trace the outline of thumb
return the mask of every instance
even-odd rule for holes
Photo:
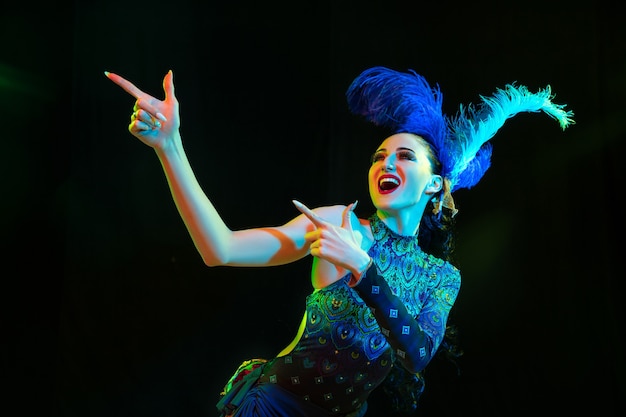
[[[358,200],[346,207],[343,213],[342,226],[342,227],[351,231],[353,230],[351,220],[351,216],[358,203]]]

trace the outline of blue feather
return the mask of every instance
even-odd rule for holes
[[[572,112],[563,110],[565,106],[552,103],[552,95],[550,85],[536,93],[530,93],[525,86],[509,84],[503,89],[499,89],[490,97],[480,96],[482,102],[476,107],[470,105],[466,107],[460,106],[458,113],[452,118],[446,117],[442,111],[443,96],[438,86],[431,87],[425,79],[414,71],[400,72],[379,66],[365,70],[352,82],[346,93],[349,108],[354,113],[377,125],[388,129],[394,133],[409,132],[423,137],[431,146],[442,167],[441,175],[449,180],[450,192],[463,188],[470,188],[479,182],[491,164],[492,146],[489,141],[509,118],[520,112],[537,112],[542,111],[558,121],[562,129],[574,123]]]
[[[438,87],[432,88],[425,79],[411,70],[409,73],[398,72],[384,67],[373,67],[362,72],[352,83],[346,93],[349,108],[354,113],[362,116],[367,120],[379,126],[386,128],[395,133],[408,132],[421,136],[432,144],[436,152],[443,149],[445,139],[448,134],[447,121],[442,113],[442,107],[443,97]]]
[[[552,103],[551,86],[532,94],[525,86],[517,86],[510,84],[503,89],[498,89],[492,97],[481,96],[482,102],[478,108],[470,106],[466,108],[461,107],[455,118],[450,120],[450,139],[448,144],[449,150],[444,156],[450,159],[443,163],[450,170],[444,174],[450,179],[452,191],[461,188],[470,188],[480,180],[490,165],[491,147],[488,142],[504,124],[506,120],[520,112],[537,112],[542,111],[558,121],[562,129],[574,123],[572,112],[563,110],[565,106]]]

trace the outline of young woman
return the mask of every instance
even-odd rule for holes
[[[571,113],[552,103],[549,88],[534,94],[522,87],[508,86],[477,108],[467,107],[451,120],[442,115],[442,94],[413,71],[405,73],[377,66],[361,73],[348,88],[347,97],[351,111],[389,130],[389,134],[375,150],[368,176],[370,197],[377,211],[367,218],[356,218],[353,204],[309,208],[297,201],[292,202],[302,214],[280,226],[230,231],[200,186],[188,162],[179,131],[180,121],[171,70],[164,79],[165,100],[157,100],[116,74],[105,74],[136,99],[129,129],[132,135],[154,149],[162,165],[175,203],[206,266],[269,266],[285,264],[312,254],[312,289],[298,333],[290,344],[273,358],[244,361],[227,384],[217,407],[221,416],[364,416],[371,391],[385,383],[396,384],[398,396],[393,403],[400,408],[414,408],[423,386],[420,374],[443,344],[448,316],[460,289],[460,271],[450,262],[455,209],[451,193],[458,188],[469,188],[478,182],[488,167],[491,154],[490,139],[507,118],[521,111],[543,111],[557,119],[563,128],[572,122]],[[412,381],[414,389],[406,390],[406,381]]]

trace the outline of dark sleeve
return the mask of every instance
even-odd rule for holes
[[[363,300],[370,308],[389,343],[396,351],[396,356],[406,369],[413,373],[423,370],[432,358],[443,339],[448,314],[458,291],[458,285],[460,281],[460,275],[456,278],[440,280],[443,285],[439,288],[433,288],[420,313],[417,317],[413,317],[399,298],[393,294],[385,279],[379,274],[376,266],[372,265],[354,288]]]

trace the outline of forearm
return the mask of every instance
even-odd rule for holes
[[[382,276],[378,274],[376,266],[371,265],[354,288],[364,301],[371,309],[389,344],[393,347],[400,362],[411,372],[419,372],[427,365],[432,356],[433,340],[420,327],[418,321],[412,317],[400,299],[392,293],[387,283]]]
[[[179,133],[176,133],[176,138],[164,149],[154,148],[163,168],[173,199],[180,215],[193,241],[205,264],[212,266],[228,263],[230,242],[233,233],[226,225],[219,214],[198,183],[182,144]]]

